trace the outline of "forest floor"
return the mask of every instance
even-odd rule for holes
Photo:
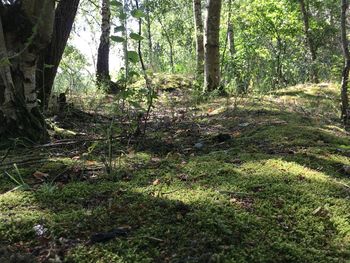
[[[104,137],[111,118],[107,113],[66,114],[57,124],[74,131],[77,136],[56,139],[50,144],[37,147],[16,147],[0,152],[0,197],[0,262],[28,262],[161,262],[350,262],[350,138],[338,122],[338,91],[334,84],[315,86],[295,86],[270,95],[245,98],[219,98],[193,105],[193,100],[184,89],[164,93],[155,108],[145,136],[127,143],[118,137],[109,142],[98,139]],[[108,167],[105,161],[110,158],[116,167]],[[10,176],[17,178],[18,184],[14,183]]]

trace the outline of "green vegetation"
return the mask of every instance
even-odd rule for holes
[[[112,141],[88,140],[92,134],[103,131],[108,125],[103,120],[113,113],[104,112],[104,117],[90,116],[94,129],[86,129],[75,120],[70,121],[76,125],[66,128],[85,135],[67,144],[27,149],[17,147],[9,152],[0,168],[13,174],[11,163],[17,163],[21,176],[31,189],[27,191],[9,191],[17,186],[6,175],[0,178],[0,245],[11,251],[33,254],[38,261],[65,259],[64,262],[326,262],[348,262],[350,258],[350,176],[343,168],[350,165],[349,135],[338,124],[337,92],[334,84],[291,87],[266,96],[252,97],[214,98],[195,106],[187,89],[161,94],[153,115],[160,119],[149,123],[149,129],[153,131],[132,145],[118,138]],[[121,228],[128,233],[103,243],[90,242],[91,236],[100,232],[107,232]],[[103,159],[112,157],[116,167],[107,173]],[[67,115],[61,122],[68,124],[73,115]],[[38,226],[42,228],[43,234],[37,233]],[[112,154],[108,157],[108,148],[112,148]]]

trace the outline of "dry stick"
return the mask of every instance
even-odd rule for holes
[[[49,159],[45,158],[35,158],[31,159],[28,159],[28,160],[12,162],[1,164],[0,167],[4,169],[13,166],[14,164],[21,165],[30,165],[34,164],[43,163],[47,162]]]
[[[50,143],[42,145],[38,145],[33,148],[39,148],[52,147],[69,145],[86,142],[90,142],[103,141],[109,140],[111,138],[97,138],[93,139],[86,139],[68,140],[61,140],[54,143]],[[113,136],[112,139],[120,139],[125,138],[125,136]]]

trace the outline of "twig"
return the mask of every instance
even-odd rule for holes
[[[93,139],[87,139],[69,140],[62,140],[52,143],[51,143],[40,145],[35,146],[35,148],[39,148],[52,147],[70,145],[80,143],[89,142],[102,141],[106,141],[111,139],[109,138],[97,138]],[[125,137],[121,136],[115,136],[111,138],[114,139],[121,139]]]
[[[249,195],[249,193],[243,192],[238,192],[224,191],[217,191],[222,194],[235,195]]]

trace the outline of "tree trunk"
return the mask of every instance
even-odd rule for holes
[[[38,64],[36,75],[37,80],[36,81],[37,90],[39,94],[38,97],[41,102],[42,108],[46,109],[48,105],[49,100],[52,90],[57,71],[65,49],[74,21],[77,11],[80,0],[62,0],[58,2],[58,4],[55,13],[55,17],[53,33],[51,42],[41,55]]]
[[[304,27],[306,46],[307,44],[311,57],[311,63],[310,80],[315,83],[319,83],[317,68],[316,70],[317,50],[311,32],[309,18],[309,12],[306,6],[305,1],[306,0],[299,0],[301,11]]]
[[[49,43],[53,28],[55,2],[52,0],[41,1],[43,0],[24,0],[22,1],[5,5],[1,3],[0,26],[0,141],[15,138],[24,137],[34,142],[39,142],[46,141],[48,138],[44,119],[40,112],[37,99],[36,86],[36,67],[40,52]]]
[[[234,35],[234,31],[232,22],[229,22],[228,25],[228,33],[227,33],[228,35],[229,51],[232,59],[234,59],[236,51],[235,46]]]
[[[152,33],[151,22],[149,6],[149,2],[150,1],[146,0],[146,13],[147,37],[148,42],[149,56],[149,62],[152,69],[154,70],[154,65],[153,52],[153,48]]]
[[[128,37],[127,28],[128,24],[127,21],[127,17],[121,21],[122,25],[124,28],[122,35],[125,40],[123,42],[123,46],[124,64],[125,74],[125,78],[127,81],[129,74],[129,68],[128,49]],[[127,0],[125,0],[123,1],[124,13],[127,14],[128,10],[128,5]]]
[[[102,0],[102,6],[101,11],[102,17],[100,42],[98,50],[97,62],[96,73],[97,85],[104,85],[108,88],[110,82],[109,65],[110,43],[111,19],[110,0]]]
[[[174,73],[175,71],[175,69],[174,64],[175,66],[174,59],[174,48],[173,41],[171,37],[161,19],[162,18],[158,18],[158,21],[161,26],[163,33],[164,36],[169,46],[169,61],[171,68],[171,72]]]
[[[201,0],[193,0],[194,17],[196,33],[196,46],[197,66],[197,74],[198,76],[202,76],[204,72],[204,35],[203,37],[204,29],[202,15],[202,9]]]
[[[205,80],[204,89],[207,91],[212,91],[218,88],[220,84],[220,63],[219,42],[220,22],[221,8],[222,0],[209,0],[207,8],[206,26],[205,35],[205,64],[204,68],[205,72]]]
[[[349,7],[349,3],[348,0],[342,0],[341,17],[341,29],[342,45],[344,57],[344,61],[345,61],[343,70],[342,74],[341,93],[342,108],[341,109],[341,118],[346,128],[350,127],[349,126],[349,122],[350,114],[349,109],[348,86],[349,81],[350,63],[350,59],[349,42],[347,38],[347,11]]]

